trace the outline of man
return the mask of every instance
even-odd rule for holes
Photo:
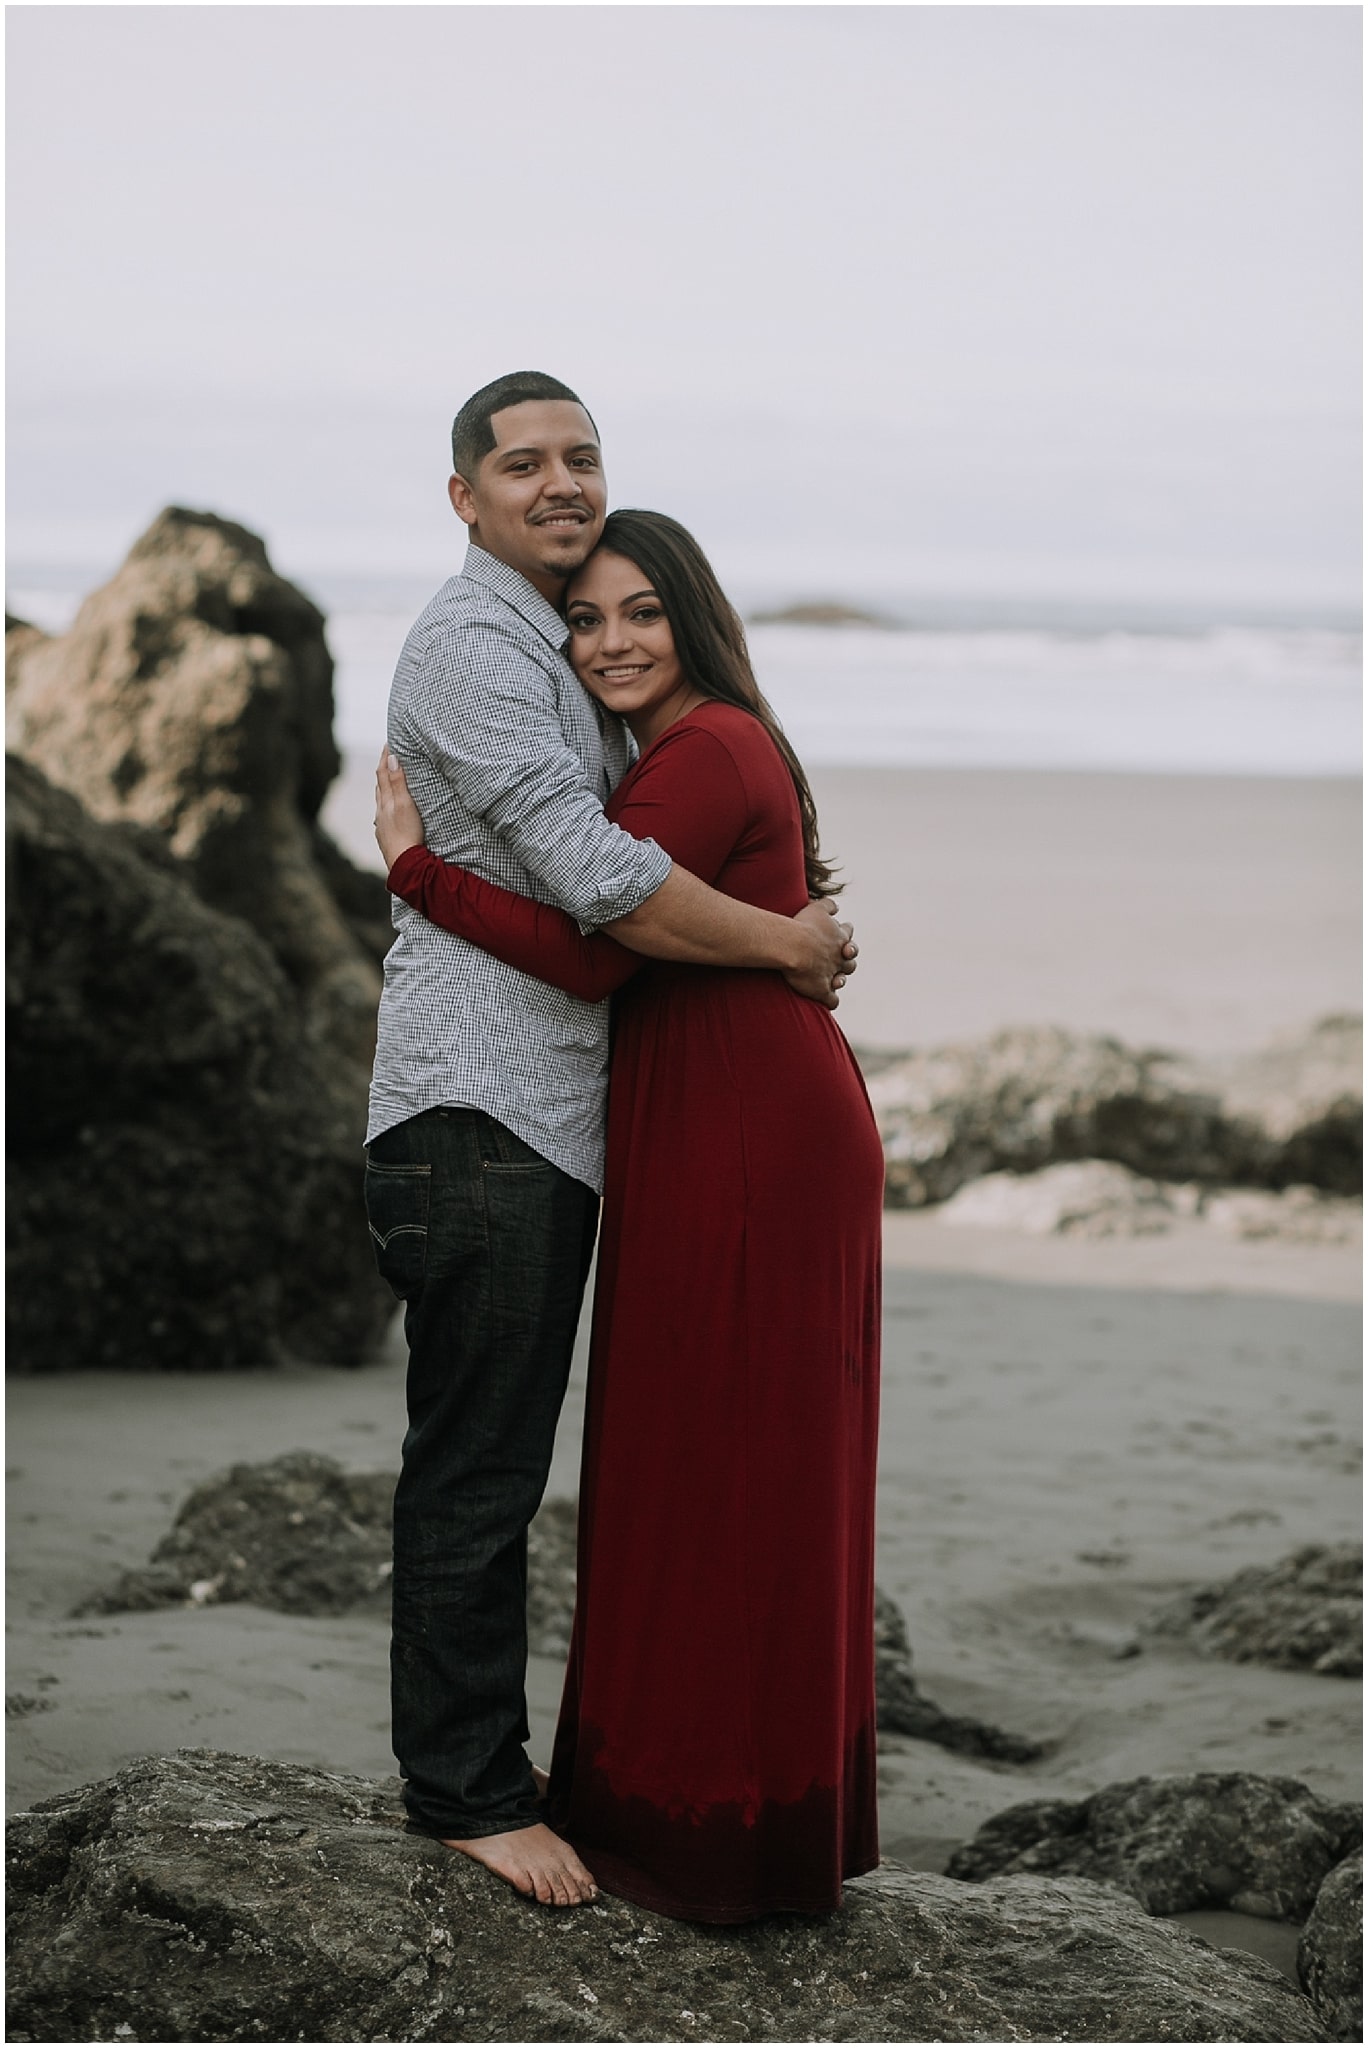
[[[594,1896],[593,1880],[570,1848],[542,1824],[526,1744],[526,1531],[544,1490],[596,1228],[602,1175],[608,1015],[498,962],[400,904],[385,973],[368,1137],[367,1208],[380,1269],[406,1304],[409,1422],[395,1502],[392,1669],[394,1741],[411,1821],[546,1903],[576,1905]],[[403,764],[433,851],[659,958],[780,970],[801,993],[828,1004],[853,962],[848,930],[817,904],[789,920],[724,897],[607,821],[602,804],[629,765],[628,740],[582,690],[563,653],[569,634],[558,607],[568,577],[589,557],[602,529],[607,493],[594,422],[571,390],[541,373],[515,373],[477,392],[454,421],[451,503],[471,534],[467,562],[417,620],[396,666],[387,742]]]

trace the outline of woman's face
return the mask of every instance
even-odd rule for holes
[[[677,656],[671,629],[647,575],[631,560],[600,547],[569,584],[566,613],[570,631],[569,657],[583,686],[607,709],[624,717],[640,745],[645,745],[703,697],[685,678]]]

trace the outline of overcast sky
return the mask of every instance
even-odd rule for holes
[[[440,577],[459,555],[445,493],[450,413],[474,387],[510,367],[545,367],[579,388],[602,427],[613,499],[670,510],[693,524],[734,583],[780,595],[893,592],[1344,604],[1358,587],[1359,13],[1356,7],[16,7],[9,8],[10,563],[111,565],[165,501],[222,509],[263,531],[287,574],[353,569]]]

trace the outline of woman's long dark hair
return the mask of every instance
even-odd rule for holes
[[[804,770],[754,677],[741,618],[727,599],[697,541],[681,524],[665,515],[642,510],[618,510],[607,516],[599,546],[634,563],[648,578],[665,614],[685,678],[707,697],[736,706],[756,718],[772,736],[794,782],[800,812],[809,897],[832,897],[843,887],[820,852],[816,808]]]

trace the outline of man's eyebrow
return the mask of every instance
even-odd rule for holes
[[[533,446],[499,449],[495,451],[498,459],[505,459],[515,456],[542,456],[548,451],[543,447]],[[592,442],[583,442],[565,451],[571,455],[591,452],[597,455],[601,452],[599,444]]]

